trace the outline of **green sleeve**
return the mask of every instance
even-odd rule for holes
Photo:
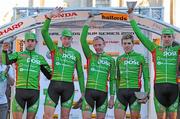
[[[152,52],[156,47],[157,45],[151,41],[148,37],[143,34],[141,30],[138,26],[135,20],[131,20],[130,23],[132,27],[133,30],[139,39],[148,50]]]
[[[46,44],[50,51],[52,51],[56,49],[57,47],[52,40],[49,34],[49,28],[51,20],[52,19],[46,19],[42,28],[41,31],[42,36]]]
[[[146,62],[144,56],[143,58],[142,68],[143,70],[142,69],[143,73],[144,85],[144,87],[145,92],[150,92],[150,82],[149,84],[150,80],[149,71],[148,63]]]
[[[115,70],[115,61],[112,57],[111,63],[110,76],[110,95],[114,95],[115,93],[116,86],[115,83],[115,73],[116,75]]]
[[[116,63],[116,90],[118,90],[120,81],[120,75],[119,72],[120,74],[119,65],[119,61],[118,63],[119,59],[120,58],[117,58]]]
[[[5,66],[6,62],[6,53],[8,52],[2,51],[2,64],[4,64]]]
[[[45,59],[44,58],[43,56],[41,60],[41,65],[40,65],[42,73],[46,76],[47,79],[51,79],[52,73],[52,71],[49,65]]]
[[[82,67],[82,63],[80,54],[78,54],[77,60],[76,67],[78,78],[80,89],[81,93],[84,93],[85,88],[84,85],[85,85],[84,82],[84,75]]]
[[[2,51],[2,63],[8,65],[16,62],[18,57],[18,52],[13,53],[11,54],[7,54],[7,52],[6,51]]]
[[[89,47],[88,43],[87,42],[87,38],[89,26],[88,25],[84,25],[83,28],[81,35],[80,40],[84,54],[85,54],[86,58],[90,58],[92,54],[93,53]]]

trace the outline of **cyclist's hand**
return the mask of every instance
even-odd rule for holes
[[[59,14],[60,13],[64,12],[64,11],[63,7],[56,7],[55,9],[46,14],[46,17],[50,19],[54,16]]]
[[[131,8],[129,9],[128,10],[128,14],[129,20],[132,20],[133,18],[133,9]]]
[[[2,51],[8,51],[10,48],[10,44],[8,42],[4,42],[3,45],[2,49],[4,50]]]
[[[127,14],[132,14],[134,10],[133,8],[129,8],[127,12],[129,13]]]
[[[137,1],[133,2],[127,2],[128,11],[127,11],[129,16],[129,20],[133,19],[133,12],[135,7],[137,3]]]
[[[97,11],[92,11],[87,14],[89,15],[87,20],[85,24],[90,25],[90,24],[94,19],[95,16],[97,16],[101,15],[101,13]]]

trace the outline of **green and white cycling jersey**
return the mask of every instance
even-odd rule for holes
[[[87,77],[87,81],[86,88],[99,90],[102,91],[107,92],[108,88],[107,86],[108,80],[108,76],[110,76],[110,95],[114,95],[115,91],[115,60],[111,57],[104,53],[100,54],[96,54],[90,49],[86,39],[87,39],[88,32],[89,26],[85,25],[84,24],[80,40],[81,42],[82,48],[85,55],[87,59],[88,71]]]
[[[145,92],[149,92],[149,70],[148,65],[145,60],[144,56],[143,56],[140,54],[133,51],[132,51],[128,53],[125,53],[117,58],[116,62],[117,70],[117,88],[141,88],[141,78],[143,72],[144,86]]]
[[[52,80],[68,82],[73,82],[74,74],[74,70],[76,67],[79,83],[81,92],[84,92],[84,76],[82,68],[82,64],[81,57],[80,53],[74,49],[70,47],[62,47],[58,48],[57,45],[54,44],[48,32],[51,20],[50,19],[46,19],[46,20],[43,27],[41,31],[45,42],[48,48],[51,52],[52,64],[53,73],[52,74]]]
[[[178,82],[176,81],[177,75],[177,65],[178,55],[180,50],[180,46],[171,46],[167,47],[159,46],[154,43],[147,37],[142,33],[135,20],[131,20],[130,22],[133,29],[135,33],[139,39],[148,50],[152,53],[153,57],[154,66],[155,74],[155,83],[171,83],[175,84]]]
[[[11,54],[7,54],[7,52],[3,51],[2,54],[3,63],[8,65],[9,64],[15,63],[16,65],[16,88],[32,89],[39,90],[40,88],[39,84],[40,78],[40,70],[42,71],[45,76],[49,79],[51,78],[51,70],[48,64],[44,58],[44,57],[38,54],[34,51],[30,51],[26,50],[22,52],[16,52]]]

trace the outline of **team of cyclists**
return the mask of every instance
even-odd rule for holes
[[[74,92],[74,85],[73,81],[74,75],[74,71],[76,68],[81,94],[82,107],[81,105],[83,119],[90,119],[94,108],[96,109],[96,119],[104,119],[106,114],[107,108],[114,108],[115,119],[125,119],[126,111],[129,105],[131,119],[138,119],[140,115],[141,104],[146,103],[149,98],[150,88],[150,80],[148,63],[144,56],[133,50],[134,42],[134,37],[130,34],[123,35],[121,39],[121,44],[125,54],[120,55],[116,60],[104,52],[104,49],[106,45],[103,37],[99,36],[95,36],[93,39],[93,47],[95,52],[92,51],[89,46],[87,40],[88,32],[90,24],[94,17],[92,13],[83,26],[80,41],[84,54],[87,60],[87,82],[85,87],[84,76],[82,65],[81,56],[79,52],[71,47],[71,44],[73,40],[73,35],[72,31],[66,28],[62,31],[60,39],[62,43],[62,47],[58,47],[52,40],[48,32],[51,20],[53,16],[63,12],[63,8],[59,7],[45,15],[46,19],[42,28],[41,31],[43,38],[51,54],[52,67],[50,67],[43,56],[35,52],[35,48],[38,41],[36,36],[37,35],[31,32],[25,32],[25,51],[21,52],[17,52],[9,54],[8,51],[9,47],[7,45],[3,45],[2,54],[2,62],[7,65],[15,63],[16,67],[16,92],[12,105],[13,119],[21,119],[26,106],[27,109],[27,119],[34,119],[38,109],[39,104],[40,84],[40,70],[50,82],[46,95],[44,106],[44,119],[51,119],[54,113],[60,97],[61,107],[61,119],[68,119],[73,102]],[[154,103],[158,119],[164,119],[168,117],[171,119],[176,119],[179,102],[179,94],[177,82],[177,73],[179,70],[179,64],[180,46],[172,46],[172,42],[174,41],[174,30],[170,28],[164,28],[162,31],[161,39],[163,43],[161,47],[154,43],[146,36],[142,33],[136,22],[133,18],[133,11],[128,11],[130,23],[135,33],[144,46],[152,53],[153,59],[155,77],[154,78]],[[138,99],[136,93],[141,92],[141,78],[143,75],[144,91],[146,95],[142,99]],[[108,102],[108,92],[110,92],[110,97]],[[110,89],[108,91],[108,81]]]

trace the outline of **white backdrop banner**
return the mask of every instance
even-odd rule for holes
[[[35,16],[25,17],[27,18],[17,20],[9,24],[5,25],[0,28],[0,39],[2,40],[17,34],[34,28],[41,27],[41,26],[45,19],[45,17],[44,17],[46,13],[42,13]],[[66,10],[62,13],[57,14],[59,15],[53,16],[52,24],[53,23],[63,22],[72,21],[79,21],[86,20],[88,17],[89,15],[87,14],[95,9],[84,9],[68,10],[64,9]],[[128,24],[128,17],[127,13],[115,10],[105,10],[97,9],[95,10],[101,13],[101,15],[95,17],[95,20],[99,21],[106,21],[118,23],[123,23]],[[136,17],[135,18],[138,23],[145,28],[149,29],[154,32],[159,33],[161,33],[162,28],[170,26],[171,25],[166,24],[166,23],[155,20],[150,19],[142,16],[136,15]],[[174,27],[174,28],[177,32],[176,35],[176,39],[180,39],[180,31],[178,28]]]

